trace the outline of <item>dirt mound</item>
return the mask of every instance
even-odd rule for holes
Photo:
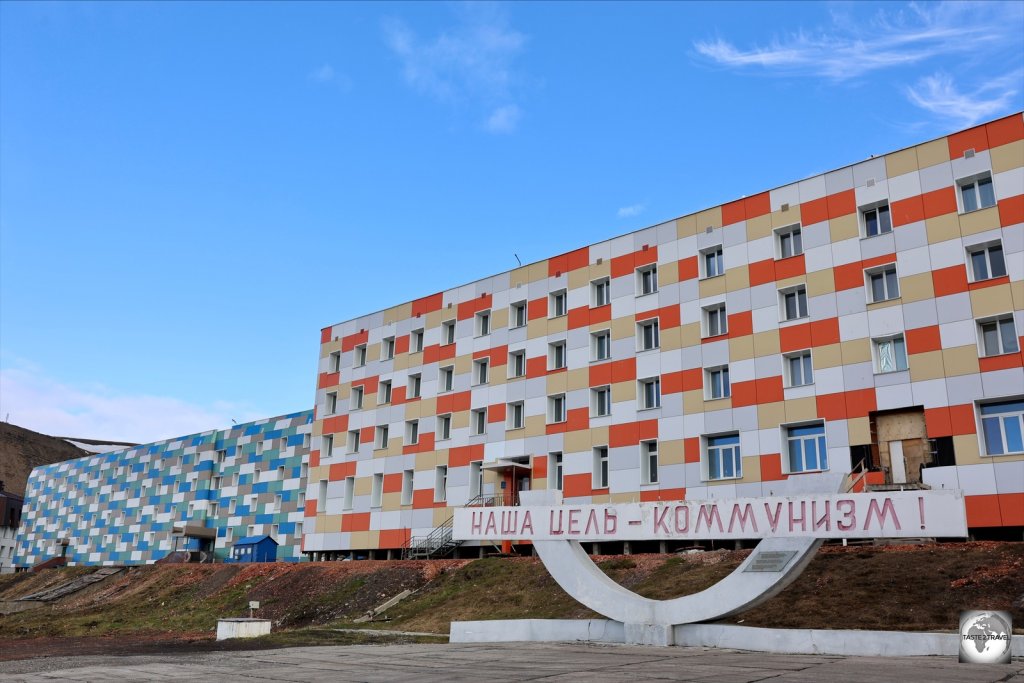
[[[407,589],[415,592],[368,627],[446,634],[452,620],[539,618],[584,618],[597,616],[563,592],[535,557],[434,561],[367,561],[323,563],[234,565],[152,565],[134,568],[38,609],[0,617],[0,631],[8,641],[1,656],[32,656],[31,642],[49,643],[50,654],[58,654],[61,647],[87,648],[92,641],[100,654],[114,642],[168,643],[189,647],[213,639],[217,618],[247,615],[249,600],[260,601],[258,616],[274,621],[274,642],[294,644],[339,643],[336,628],[353,627],[355,618]],[[1024,544],[984,542],[917,546],[823,547],[797,581],[766,603],[727,621],[765,627],[954,631],[961,609],[1009,610],[1017,624],[1024,624]],[[691,554],[595,557],[599,567],[614,580],[646,597],[661,600],[704,590],[734,570],[751,551],[720,551]],[[92,570],[74,567],[33,574],[0,576],[0,600],[10,600]]]
[[[5,422],[0,422],[0,481],[4,481],[4,489],[19,495],[24,495],[28,476],[32,469],[39,466],[87,456],[89,453],[76,447],[62,439],[45,435]]]

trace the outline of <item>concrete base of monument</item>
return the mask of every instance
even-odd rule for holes
[[[954,633],[884,631],[762,628],[723,624],[690,624],[660,627],[656,625],[625,625],[619,622],[599,619],[569,620],[525,619],[521,620],[469,621],[451,623],[450,643],[516,642],[571,642],[622,643],[644,645],[710,647],[782,654],[806,654],[860,656],[957,656],[960,637]],[[1024,637],[1011,640],[1012,657],[1024,657]]]

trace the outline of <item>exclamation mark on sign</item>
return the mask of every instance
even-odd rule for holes
[[[921,522],[920,527],[922,530],[925,529],[925,515],[924,500],[923,496],[918,496],[918,502],[920,521]]]

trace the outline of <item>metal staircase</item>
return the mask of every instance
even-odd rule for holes
[[[458,547],[465,541],[453,539],[453,515],[427,535],[410,537],[402,549],[402,559],[434,559],[443,558],[453,554]],[[464,507],[487,507],[505,505],[506,501],[504,494],[477,496],[466,503]]]

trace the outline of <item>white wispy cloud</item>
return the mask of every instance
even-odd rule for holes
[[[389,20],[384,24],[385,43],[401,62],[404,81],[415,90],[443,102],[470,102],[485,109],[484,129],[496,133],[507,133],[514,130],[523,112],[515,102],[514,91],[521,78],[514,65],[528,38],[509,26],[507,18],[500,7],[483,2],[456,6],[457,23],[431,38],[422,38],[401,20]]]
[[[323,84],[329,84],[337,86],[346,91],[350,89],[352,84],[351,80],[346,74],[339,72],[328,62],[310,71],[307,78],[311,81]]]
[[[720,65],[740,69],[758,67],[779,73],[818,76],[840,81],[855,78],[875,71],[920,63],[935,57],[974,53],[991,44],[1002,44],[1019,39],[1020,3],[953,3],[930,5],[909,4],[894,10],[881,10],[869,21],[853,21],[834,13],[832,26],[812,30],[802,29],[785,36],[775,38],[765,45],[742,49],[722,38],[694,42],[694,48],[698,54]]]
[[[166,396],[121,392],[103,385],[75,386],[55,380],[30,364],[23,363],[18,367],[0,369],[0,416],[19,426],[50,435],[143,443],[230,426],[232,418],[242,422],[265,417],[244,406],[223,402],[205,406]]]
[[[907,87],[907,96],[912,103],[939,116],[950,118],[961,126],[966,127],[994,117],[1010,107],[1024,80],[1024,70],[1019,69],[1001,77],[991,79],[971,92],[960,92],[950,74],[940,72],[922,78],[913,86]]]
[[[325,64],[315,69],[309,74],[309,79],[322,82],[329,82],[335,78],[335,72],[333,67],[329,64]]]
[[[644,203],[639,203],[619,208],[616,215],[620,218],[625,218],[634,217],[640,214],[645,210],[646,206]]]
[[[483,127],[488,131],[494,133],[510,133],[515,131],[518,125],[521,115],[521,111],[517,105],[504,105],[495,109],[486,120]]]
[[[860,10],[857,4],[833,9],[831,25],[810,29],[802,28],[793,33],[772,39],[767,44],[741,48],[721,37],[693,43],[698,56],[724,67],[740,71],[756,70],[764,74],[819,78],[839,83],[887,70],[895,71],[897,79],[917,78],[915,85],[898,85],[912,104],[956,125],[970,125],[1007,111],[1020,89],[1020,69],[994,79],[991,75],[993,63],[1004,70],[1020,63],[1021,27],[1024,23],[1024,2],[945,2],[925,4],[886,5],[870,17],[846,15],[842,9]],[[935,59],[944,59],[945,70],[922,78],[919,71],[909,75],[905,67],[919,68]],[[956,86],[957,81],[986,82],[966,93]],[[962,74],[948,72],[959,66]],[[978,79],[979,68],[987,77]]]

